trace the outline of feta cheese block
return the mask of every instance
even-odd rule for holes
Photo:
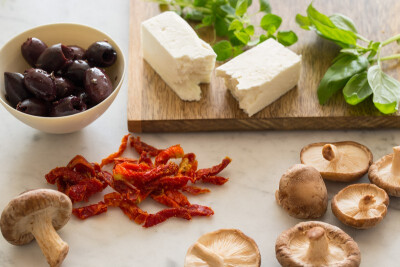
[[[182,100],[191,101],[198,101],[201,97],[201,92],[200,83],[209,83],[215,65],[216,55],[211,46],[199,38],[196,33],[186,21],[174,12],[170,11],[160,14],[141,23],[141,35],[143,54],[144,58],[169,86]]]
[[[226,86],[239,103],[239,107],[245,111],[250,117],[276,100],[291,89],[298,83],[301,67],[301,57],[285,47],[273,39],[269,39],[227,62],[216,69],[216,75],[224,78]]]

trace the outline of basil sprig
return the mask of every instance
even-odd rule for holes
[[[199,21],[197,28],[212,26],[214,32],[215,40],[217,36],[222,37],[224,40],[217,42],[213,42],[212,46],[217,56],[217,61],[224,61],[238,55],[250,47],[254,46],[270,38],[275,39],[285,46],[289,46],[297,42],[298,38],[296,34],[292,31],[280,31],[279,28],[283,18],[271,13],[271,8],[269,0],[259,0],[259,9],[257,13],[253,14],[248,14],[248,8],[252,5],[252,0],[150,0],[158,3],[162,6],[174,11],[181,15],[187,20]],[[250,18],[259,13],[264,14],[257,26],[253,25]],[[256,35],[256,27],[262,30],[260,35]]]
[[[397,54],[385,57],[380,56],[381,49],[390,43],[400,40],[400,35],[397,35],[383,42],[378,42],[369,40],[359,34],[353,21],[349,18],[341,14],[334,14],[330,16],[326,16],[318,11],[310,4],[307,9],[307,16],[297,14],[296,21],[301,28],[314,31],[321,37],[334,42],[342,48],[338,56],[333,60],[332,64],[325,74],[320,83],[317,90],[318,97],[320,104],[324,104],[338,91],[343,88],[343,94],[347,103],[351,105],[355,105],[363,101],[372,95],[372,100],[376,108],[381,112],[385,114],[393,113],[397,111],[400,103],[400,82],[383,72],[380,61],[400,58],[400,54]],[[366,42],[366,45],[359,44],[358,41]]]

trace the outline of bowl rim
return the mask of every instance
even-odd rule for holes
[[[13,41],[19,37],[31,31],[36,30],[42,28],[62,26],[68,26],[83,27],[88,29],[97,31],[105,36],[107,40],[111,40],[115,45],[116,50],[120,51],[119,59],[122,60],[123,71],[120,79],[119,83],[115,85],[112,93],[105,99],[101,102],[91,108],[79,113],[74,114],[65,116],[53,117],[37,116],[28,114],[20,111],[14,108],[0,95],[0,100],[1,104],[5,106],[6,109],[11,108],[20,115],[27,117],[27,119],[31,118],[47,120],[51,121],[52,120],[57,120],[57,119],[77,117],[91,110],[106,101],[107,99],[112,97],[119,92],[121,86],[124,81],[125,74],[126,68],[126,63],[124,55],[120,47],[114,40],[110,35],[99,29],[85,24],[64,22],[59,23],[52,23],[39,25],[28,29],[20,33],[15,35],[3,45],[0,49],[0,54],[2,53],[3,49]]]

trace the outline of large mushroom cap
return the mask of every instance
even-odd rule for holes
[[[398,146],[393,148],[394,153],[385,156],[381,158],[370,167],[368,175],[370,181],[379,187],[385,190],[389,195],[393,196],[400,197],[400,146]]]
[[[335,196],[332,201],[332,210],[335,216],[342,222],[347,225],[360,229],[365,229],[373,227],[381,221],[385,216],[387,212],[387,207],[389,203],[389,198],[386,192],[373,184],[354,184],[344,188],[337,194]]]
[[[300,157],[301,163],[315,167],[321,174],[324,179],[335,181],[348,182],[356,180],[362,177],[367,172],[369,167],[372,163],[373,157],[371,151],[365,146],[355,142],[349,141],[345,141],[341,142],[328,143],[324,142],[311,144],[306,146],[301,150]]]
[[[23,193],[10,201],[3,211],[1,216],[0,223],[1,231],[5,239],[12,244],[17,245],[23,245],[30,242],[34,239],[32,232],[33,221],[37,219],[38,216],[43,215],[48,216],[52,219],[52,224],[55,230],[62,228],[68,221],[71,215],[72,209],[72,204],[70,199],[64,193],[49,189],[38,189],[36,190],[31,190]]]
[[[259,267],[261,263],[260,253],[257,245],[254,240],[244,234],[240,230],[234,229],[222,229],[217,231],[208,233],[200,237],[197,242],[188,249],[185,260],[184,267],[204,266],[202,267],[211,266],[226,266]]]
[[[312,219],[321,217],[326,211],[328,203],[327,190],[324,182],[319,172],[315,168],[301,164],[295,164],[286,171],[281,177],[279,185],[279,190],[277,190],[275,195],[277,203],[292,216],[298,218],[305,218]]]
[[[283,232],[277,239],[275,247],[277,259],[281,265],[285,267],[300,266],[325,266],[346,267],[359,266],[361,260],[360,251],[357,244],[352,238],[339,228],[335,226],[326,223],[314,221],[303,222],[296,225],[288,230]]]

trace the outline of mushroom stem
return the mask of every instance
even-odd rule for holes
[[[33,221],[32,226],[32,232],[38,244],[46,258],[48,263],[52,267],[60,266],[66,256],[68,252],[69,248],[68,244],[63,241],[57,233],[52,224],[51,216],[43,216],[43,214],[37,214]]]
[[[326,258],[326,257],[329,253],[328,239],[327,239],[324,228],[317,226],[316,226],[307,231],[307,236],[310,242],[309,247],[305,256],[308,262],[318,262]]]
[[[224,265],[224,259],[220,256],[200,243],[196,242],[193,247],[193,253],[197,255],[198,257],[204,261],[211,267],[225,266]]]
[[[400,146],[395,146],[397,147],[393,147],[394,155],[393,155],[391,171],[393,175],[398,176],[400,176]]]
[[[332,144],[325,144],[322,149],[322,154],[325,159],[329,161],[334,161],[339,159],[340,155],[340,154],[336,146]]]
[[[376,200],[372,194],[367,194],[369,195],[366,195],[362,198],[360,199],[359,203],[358,207],[359,206],[360,211],[366,211],[370,209],[370,206],[376,202]]]

